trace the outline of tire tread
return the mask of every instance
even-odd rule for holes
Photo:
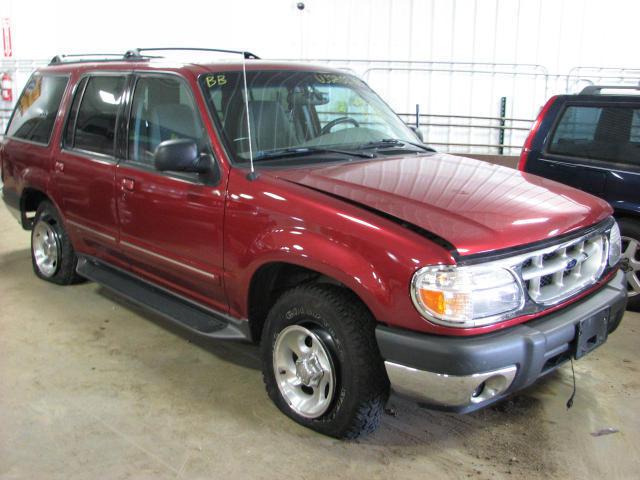
[[[314,428],[314,424],[306,425],[337,438],[353,439],[371,433],[378,427],[389,393],[389,384],[375,338],[375,321],[369,311],[356,295],[345,288],[332,284],[310,283],[295,287],[283,293],[274,306],[272,312],[282,305],[296,302],[299,298],[310,297],[330,308],[341,322],[341,329],[344,335],[344,341],[351,350],[350,358],[354,364],[354,370],[358,372],[356,377],[358,398],[348,419],[333,428],[322,429]],[[277,385],[270,385],[270,376],[266,370],[272,368],[269,362],[264,362],[263,377],[269,395],[275,401],[274,395],[280,396]],[[263,361],[270,357],[268,350],[272,345],[267,346],[269,335],[264,335],[263,340]],[[271,312],[266,321],[273,321]],[[265,327],[265,332],[271,330]]]

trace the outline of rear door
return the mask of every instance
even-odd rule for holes
[[[196,141],[203,155],[211,162],[212,172],[217,172],[206,131],[190,85],[184,78],[173,74],[139,73],[137,77],[128,113],[128,133],[125,159],[118,165],[116,174],[117,204],[120,221],[121,251],[135,272],[149,281],[219,310],[227,310],[222,285],[222,232],[224,208],[224,186],[218,175],[159,171],[155,169],[153,152],[160,143],[167,140],[187,138]]]
[[[117,246],[118,224],[114,186],[117,158],[115,150],[118,127],[122,120],[123,97],[130,75],[123,73],[100,73],[86,74],[76,85],[73,100],[64,130],[61,150],[55,154],[53,180],[56,197],[64,212],[67,226],[77,249],[81,252],[124,266]]]

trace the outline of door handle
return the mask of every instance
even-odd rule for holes
[[[123,191],[133,191],[135,186],[135,182],[133,179],[127,178],[123,178],[121,181],[121,186]]]
[[[64,163],[60,161],[55,161],[54,166],[54,171],[62,173],[64,170]]]

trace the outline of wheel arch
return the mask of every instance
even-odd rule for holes
[[[45,192],[39,189],[30,187],[23,188],[20,198],[21,225],[26,230],[32,230],[36,211],[41,203],[44,201],[49,201],[58,211],[60,214],[60,210],[51,197]],[[30,215],[32,213],[35,215]]]
[[[249,284],[247,299],[247,313],[252,341],[259,342],[261,337],[266,318],[271,308],[282,294],[295,286],[306,283],[323,283],[336,285],[346,290],[374,315],[372,310],[361,294],[352,286],[348,280],[324,269],[314,268],[288,259],[265,262],[254,271]]]

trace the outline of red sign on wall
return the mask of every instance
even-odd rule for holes
[[[2,26],[2,35],[3,45],[4,57],[12,57],[12,47],[11,34],[10,23],[9,18],[2,18],[1,22]]]

